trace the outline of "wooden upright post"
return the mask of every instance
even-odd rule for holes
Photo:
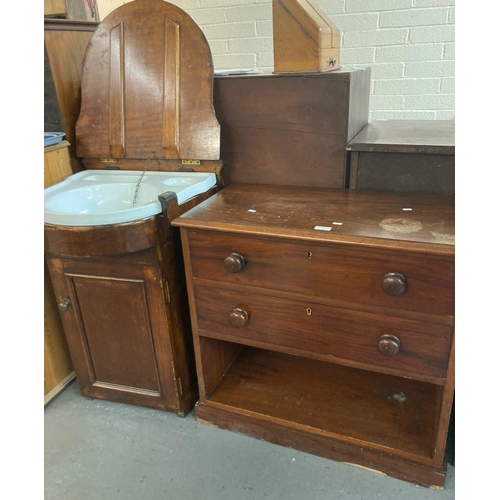
[[[338,29],[312,0],[273,0],[273,31],[274,53],[274,73],[327,72],[339,69],[340,53],[340,34]]]

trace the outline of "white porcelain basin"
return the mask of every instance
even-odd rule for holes
[[[60,183],[45,189],[44,194],[44,223],[68,226],[93,226],[128,222],[152,216],[161,212],[161,205],[157,196],[170,190],[176,193],[179,205],[191,198],[208,190],[216,184],[216,175],[211,173],[173,172],[146,172],[141,182],[135,205],[132,207],[137,184],[142,173],[141,171],[127,171],[87,170],[73,175]]]

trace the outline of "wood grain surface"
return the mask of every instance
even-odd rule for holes
[[[455,154],[455,120],[375,120],[367,124],[348,144],[348,150],[356,151],[412,153]]]
[[[383,248],[403,248],[417,252],[450,255],[454,255],[454,196],[447,196],[392,193],[304,188],[294,187],[242,185],[229,186],[174,221],[173,224],[181,227],[211,229],[227,232],[271,237],[276,236],[289,239],[348,244],[358,247],[365,246],[380,246],[380,240],[384,240]]]
[[[125,4],[112,12],[100,24],[89,44],[83,64],[81,112],[77,124],[77,150],[80,157],[96,158],[103,157],[138,159],[179,159],[218,160],[220,156],[220,127],[215,115],[212,103],[213,85],[213,65],[208,43],[200,28],[187,13],[176,6],[162,0],[142,0]]]
[[[222,174],[226,185],[237,183],[252,183],[341,188],[346,186],[346,144],[367,124],[370,81],[370,70],[355,69],[350,71],[337,71],[330,73],[275,75],[249,75],[219,76],[215,78],[214,95],[214,105],[221,128],[221,157],[225,165]]]

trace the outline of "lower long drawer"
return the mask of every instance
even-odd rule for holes
[[[298,301],[196,284],[195,289],[198,327],[201,334],[213,332],[217,336],[238,342],[248,341],[252,344],[268,347],[290,348],[321,355],[386,369],[406,377],[411,375],[439,379],[445,379],[453,332],[453,327],[404,318],[338,308],[305,301]]]

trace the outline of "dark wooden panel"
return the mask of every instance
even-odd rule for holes
[[[308,352],[312,357],[316,354],[372,365],[375,370],[382,371],[386,368],[399,371],[399,375],[412,378],[414,374],[445,379],[453,331],[453,326],[433,324],[391,316],[374,314],[322,305],[309,300],[289,300],[252,293],[243,288],[232,290],[204,285],[195,285],[199,329],[233,338],[244,343],[246,339],[280,347],[289,347]],[[400,351],[394,356],[384,356],[378,349],[379,338],[388,334],[396,336],[400,342]],[[229,316],[235,308],[243,309],[249,316],[248,322],[239,328],[230,324]]]
[[[175,377],[186,371],[184,365],[189,361],[177,357],[178,346],[171,345],[184,342],[183,335],[190,334],[176,317],[174,326],[165,294],[165,288],[155,249],[121,257],[94,259],[62,259],[48,255],[47,260],[58,304],[69,298],[71,305],[60,314],[82,395],[142,406],[174,411],[182,415],[187,413],[196,399],[196,388],[188,387],[189,379],[184,377],[185,393],[180,395],[180,380]],[[176,297],[179,292],[175,282],[171,282],[170,297]]]
[[[162,0],[144,0],[125,4],[111,12],[100,24],[91,40],[85,57],[82,84],[82,106],[77,125],[78,155],[82,157],[124,157],[134,159],[163,158],[219,160],[220,156],[220,129],[212,105],[213,83],[213,66],[209,46],[200,28],[189,15],[176,6]]]
[[[221,140],[222,145],[225,164],[222,174],[226,185],[236,182],[245,183],[261,182],[265,184],[288,185],[301,185],[313,187],[323,187],[327,185],[334,187],[344,187],[344,170],[333,165],[341,166],[345,163],[344,141],[342,135],[314,134],[280,130],[231,127],[223,128]]]
[[[406,153],[393,153],[359,152],[357,162],[356,189],[386,190],[400,192],[440,194],[455,194],[455,155]]]
[[[152,334],[150,327],[144,280],[119,279],[96,276],[77,276],[65,274],[71,282],[78,303],[78,313],[83,329],[83,338],[90,356],[96,382],[150,390],[159,393],[158,367],[155,359]]]
[[[243,346],[234,343],[226,342],[221,342],[217,340],[204,337],[197,337],[201,351],[203,352],[203,356],[201,360],[199,377],[200,383],[200,397],[206,398],[211,394]]]
[[[449,425],[447,438],[446,445],[446,457],[451,464],[455,466],[455,402],[453,399],[453,404],[452,406]]]
[[[215,78],[214,99],[217,115],[221,123],[239,126],[259,126],[281,130],[292,130],[309,133],[343,133],[347,119],[348,94],[350,78],[348,71],[330,74],[316,75],[264,75],[242,76],[220,76]]]
[[[332,187],[345,187],[345,148],[350,134],[357,133],[367,122],[368,111],[369,85],[353,85],[352,81],[362,79],[361,70],[351,72],[339,71],[330,74],[226,76],[215,78],[214,95],[214,105],[218,119],[221,124],[221,157],[225,164],[223,176],[226,185],[239,182],[252,183]],[[353,105],[354,101],[359,104],[358,109]]]
[[[48,58],[47,49],[44,43],[44,132],[64,132],[64,127],[57,97],[54,81]]]

